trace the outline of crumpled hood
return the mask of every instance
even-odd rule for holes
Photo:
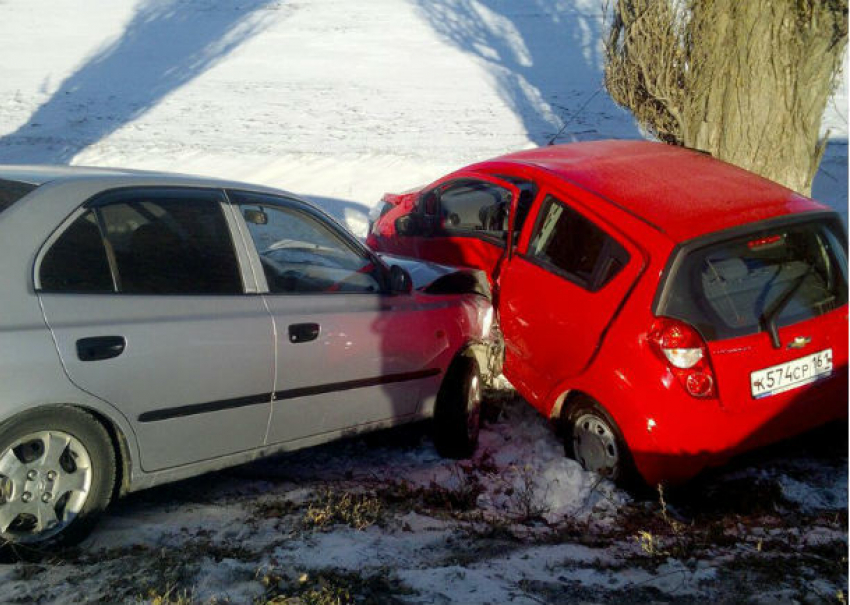
[[[490,300],[492,296],[488,279],[483,271],[475,269],[454,267],[406,257],[378,253],[379,257],[389,266],[396,265],[407,271],[411,277],[414,289],[429,294],[467,294],[472,293],[480,295]]]

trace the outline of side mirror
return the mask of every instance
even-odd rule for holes
[[[401,267],[397,265],[393,265],[390,269],[390,291],[394,294],[410,294],[412,290],[412,279],[409,273]]]
[[[423,231],[422,218],[419,214],[407,214],[396,219],[395,225],[396,233],[400,236],[414,236],[422,234]]]

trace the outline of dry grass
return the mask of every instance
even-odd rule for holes
[[[303,516],[302,523],[304,527],[322,530],[326,530],[336,525],[345,525],[358,530],[363,530],[378,522],[381,518],[382,512],[382,501],[372,494],[359,494],[343,491],[341,492],[328,488],[321,491],[316,498],[309,503]]]

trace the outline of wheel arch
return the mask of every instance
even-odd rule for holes
[[[130,486],[132,473],[130,448],[125,433],[115,421],[102,411],[91,407],[82,405],[68,404],[70,407],[74,407],[92,416],[97,422],[103,426],[110,438],[110,445],[114,452],[116,460],[116,478],[113,490],[113,499],[122,496],[130,491]]]
[[[575,380],[564,381],[555,388],[548,401],[552,402],[548,415],[549,420],[560,425],[565,421],[572,408],[583,399],[589,400],[602,407],[615,423],[627,444],[632,447],[641,440],[640,427],[645,425],[645,414],[641,413],[640,401],[636,398],[635,389],[622,381],[615,373],[597,373],[591,376],[585,375]]]
[[[549,416],[550,422],[554,423],[557,431],[563,435],[567,427],[569,415],[575,408],[583,402],[594,403],[604,410],[615,424],[618,431],[626,444],[631,445],[623,428],[621,410],[617,409],[612,410],[605,402],[588,391],[576,388],[564,390],[556,399]]]
[[[549,416],[550,422],[556,423],[559,429],[562,429],[571,410],[583,400],[588,400],[596,403],[604,408],[610,415],[610,410],[605,406],[594,396],[584,391],[574,388],[570,388],[562,392],[556,399],[550,411]]]
[[[112,495],[116,497],[129,492],[133,473],[132,466],[133,460],[131,442],[127,435],[127,431],[113,415],[95,406],[79,402],[57,401],[50,401],[35,405],[17,406],[4,416],[0,422],[4,424],[21,415],[38,410],[54,408],[71,408],[87,414],[106,431],[110,441],[109,445],[114,453],[116,462],[116,479]]]
[[[471,340],[464,343],[455,353],[450,359],[440,380],[440,390],[442,390],[443,386],[448,378],[452,373],[453,368],[464,359],[473,359],[478,363],[479,371],[483,373],[486,369],[486,344],[480,341]]]

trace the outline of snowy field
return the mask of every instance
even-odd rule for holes
[[[424,432],[413,428],[322,447],[136,494],[114,505],[92,537],[71,553],[21,553],[25,561],[0,564],[0,602],[60,603],[74,600],[188,602],[348,602],[473,603],[624,602],[837,602],[847,596],[847,429],[840,426],[755,454],[700,480],[682,492],[633,498],[568,461],[550,427],[520,400],[494,402],[476,459],[461,465],[440,460]],[[383,193],[424,184],[465,163],[547,143],[559,131],[558,142],[643,137],[628,113],[616,107],[601,87],[602,3],[597,0],[217,0],[0,0],[0,163],[63,163],[169,170],[243,180],[287,189],[311,198],[362,236],[367,212]],[[823,127],[832,136],[813,194],[847,215],[847,79],[832,98]]]
[[[616,107],[601,87],[602,0],[239,0],[88,0],[83,4],[69,0],[0,1],[0,163],[66,163],[170,170],[256,182],[287,189],[314,199],[363,236],[368,209],[383,193],[421,185],[469,162],[545,143],[563,128],[558,142],[642,136],[628,113]],[[815,196],[847,211],[847,87],[845,82],[830,103],[824,126],[834,138],[815,186]]]

